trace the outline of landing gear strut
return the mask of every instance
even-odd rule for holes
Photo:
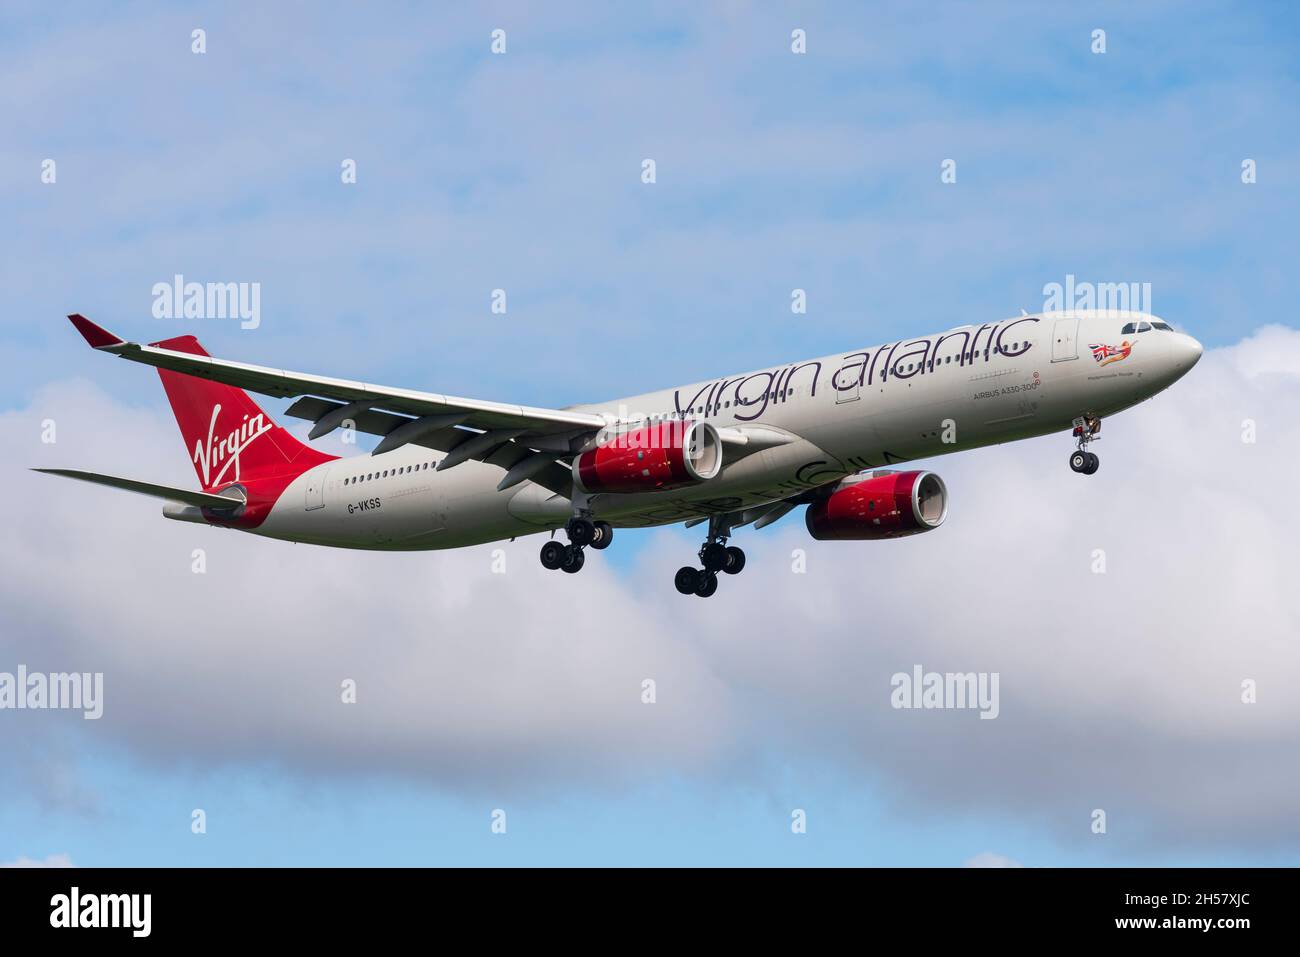
[[[579,515],[571,519],[566,526],[566,533],[570,544],[564,545],[553,539],[543,544],[540,554],[540,560],[543,567],[551,570],[560,569],[567,573],[574,574],[581,570],[585,562],[584,548],[588,545],[602,551],[612,543],[613,529],[609,523],[598,521]]]
[[[718,573],[737,574],[745,567],[745,553],[738,547],[725,544],[731,530],[718,516],[709,519],[709,534],[698,553],[702,569],[685,566],[677,571],[674,581],[676,589],[682,594],[692,594],[702,597],[709,597],[716,592],[718,585]]]
[[[1100,439],[1101,420],[1098,416],[1089,415],[1074,419],[1073,435],[1077,438],[1077,450],[1070,455],[1070,468],[1077,473],[1091,475],[1099,469],[1099,456],[1087,450],[1087,444]]]

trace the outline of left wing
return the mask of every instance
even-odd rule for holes
[[[373,455],[411,442],[448,453],[437,467],[447,469],[469,459],[492,461],[510,470],[528,458],[529,464],[511,473],[512,485],[529,478],[556,490],[567,487],[567,470],[554,469],[555,459],[568,455],[613,420],[594,413],[538,408],[442,395],[258,366],[126,341],[77,313],[68,317],[92,348],[137,362],[274,397],[302,397],[287,410],[287,414],[315,422],[309,438],[318,438],[348,421],[360,431],[383,436]]]
[[[570,492],[569,470],[556,462],[573,454],[601,430],[618,424],[615,418],[594,413],[521,406],[415,391],[264,367],[124,340],[77,313],[70,320],[93,348],[125,359],[275,397],[297,397],[285,414],[315,422],[308,438],[315,439],[347,422],[358,431],[382,437],[372,454],[380,454],[411,442],[446,453],[437,466],[441,471],[471,459],[490,462],[507,470],[499,488],[505,489],[529,479],[563,495]],[[720,439],[728,446],[727,464],[753,453],[795,440],[785,431],[752,425],[719,428]]]
[[[258,366],[125,341],[76,313],[68,317],[94,348],[130,360],[276,397],[319,396],[349,405],[357,410],[381,409],[411,417],[439,416],[479,430],[514,429],[543,435],[575,430],[590,431],[605,427],[605,418],[597,414],[520,406],[396,388]],[[339,416],[338,426],[346,416]]]

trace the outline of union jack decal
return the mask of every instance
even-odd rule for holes
[[[1132,344],[1126,340],[1118,346],[1106,344],[1090,344],[1095,361],[1100,365],[1104,365],[1123,360],[1131,354]]]

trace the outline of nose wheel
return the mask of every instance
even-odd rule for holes
[[[1099,457],[1086,449],[1089,443],[1100,439],[1101,420],[1098,416],[1088,415],[1074,419],[1073,435],[1077,440],[1077,450],[1071,454],[1069,461],[1070,467],[1074,472],[1089,475],[1093,474],[1099,469]]]
[[[719,519],[713,518],[710,522],[709,536],[699,550],[698,555],[702,568],[687,566],[680,568],[675,575],[674,583],[678,592],[685,595],[693,594],[702,597],[711,597],[717,590],[719,573],[732,575],[737,574],[744,568],[746,560],[745,553],[739,547],[725,545],[730,529],[722,525]]]
[[[1090,475],[1096,472],[1099,467],[1099,458],[1096,454],[1082,450],[1078,450],[1070,455],[1070,468],[1077,473]]]
[[[552,539],[543,544],[539,555],[542,566],[549,570],[559,569],[574,575],[583,568],[585,561],[584,548],[589,545],[596,550],[603,550],[613,542],[613,527],[607,523],[579,516],[571,519],[565,528],[570,543],[566,545]]]

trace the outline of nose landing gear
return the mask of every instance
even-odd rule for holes
[[[1077,473],[1089,475],[1093,474],[1099,469],[1099,457],[1094,453],[1087,451],[1087,444],[1100,439],[1101,419],[1096,416],[1089,415],[1074,419],[1073,435],[1077,438],[1077,450],[1070,455],[1070,468]]]
[[[613,542],[613,527],[605,522],[592,520],[583,516],[576,516],[565,527],[570,544],[566,545],[552,539],[543,544],[540,554],[541,565],[549,570],[560,569],[569,574],[574,574],[581,570],[585,562],[584,548],[588,545],[597,550],[603,550]]]
[[[709,520],[709,534],[698,553],[702,569],[686,566],[680,568],[675,575],[674,584],[679,593],[686,595],[694,594],[700,597],[709,597],[716,592],[718,585],[718,573],[737,574],[745,567],[745,553],[738,547],[724,544],[731,530],[723,524],[721,519],[715,517]]]

